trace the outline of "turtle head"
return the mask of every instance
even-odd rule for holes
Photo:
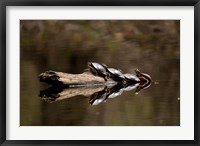
[[[93,63],[92,62],[88,62],[87,66],[89,69],[93,69],[94,67],[93,68]]]
[[[97,74],[92,62],[88,62],[88,66],[87,64],[88,69],[91,73],[96,75]]]
[[[87,65],[88,67],[92,65],[92,62],[88,62]]]
[[[136,69],[135,72],[137,77],[141,76],[141,73],[139,69]]]

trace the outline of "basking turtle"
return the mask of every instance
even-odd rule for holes
[[[98,63],[94,62],[89,62],[88,65],[88,67],[91,73],[97,76],[103,77],[105,81],[107,81],[107,77],[108,79],[106,68],[102,65]]]
[[[136,75],[140,80],[142,82],[146,82],[151,83],[152,81],[151,77],[147,74],[146,73],[142,73],[138,70],[140,69],[136,69],[135,71]]]
[[[140,83],[137,89],[137,91],[139,91],[143,89],[145,89],[149,87],[151,85],[152,81],[151,77],[147,74],[146,73],[142,73],[137,69],[134,71],[136,72],[136,76],[140,79]]]
[[[124,74],[125,81],[129,83],[136,83],[140,82],[140,79],[135,75],[127,73],[128,74]]]
[[[120,70],[112,68],[106,68],[106,70],[108,74],[109,78],[113,79],[115,81],[119,82],[123,82],[124,78],[124,76],[122,72]]]

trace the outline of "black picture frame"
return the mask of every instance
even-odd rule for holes
[[[1,69],[0,76],[0,115],[0,141],[1,145],[36,145],[34,144],[41,145],[105,145],[109,144],[118,145],[153,145],[157,144],[162,145],[178,145],[182,146],[187,145],[197,145],[200,143],[199,134],[199,114],[198,116],[199,110],[198,105],[200,105],[199,98],[198,100],[199,92],[198,88],[199,86],[199,66],[200,58],[199,60],[200,52],[199,54],[200,31],[199,27],[200,25],[200,0],[122,0],[112,0],[108,1],[106,0],[94,0],[96,1],[90,0],[0,0],[0,34],[1,34],[0,39],[1,48],[0,51],[0,71]],[[194,53],[194,78],[195,76],[194,83],[194,91],[195,95],[194,100],[194,126],[195,124],[194,133],[194,140],[143,140],[145,141],[139,140],[120,140],[116,141],[110,140],[61,140],[63,141],[55,140],[52,141],[48,140],[7,140],[6,137],[6,7],[9,6],[194,6],[194,46],[195,44]]]

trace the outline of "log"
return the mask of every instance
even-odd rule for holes
[[[40,74],[39,77],[41,82],[43,82],[47,83],[51,85],[62,86],[74,87],[81,86],[90,86],[99,85],[112,84],[116,84],[116,82],[109,80],[111,81],[106,82],[103,77],[96,76],[88,72],[85,72],[81,74],[72,74],[60,72],[52,71],[47,71],[45,72]]]

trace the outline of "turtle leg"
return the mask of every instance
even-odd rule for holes
[[[93,75],[97,76],[98,74],[96,70],[92,68],[89,68]]]

